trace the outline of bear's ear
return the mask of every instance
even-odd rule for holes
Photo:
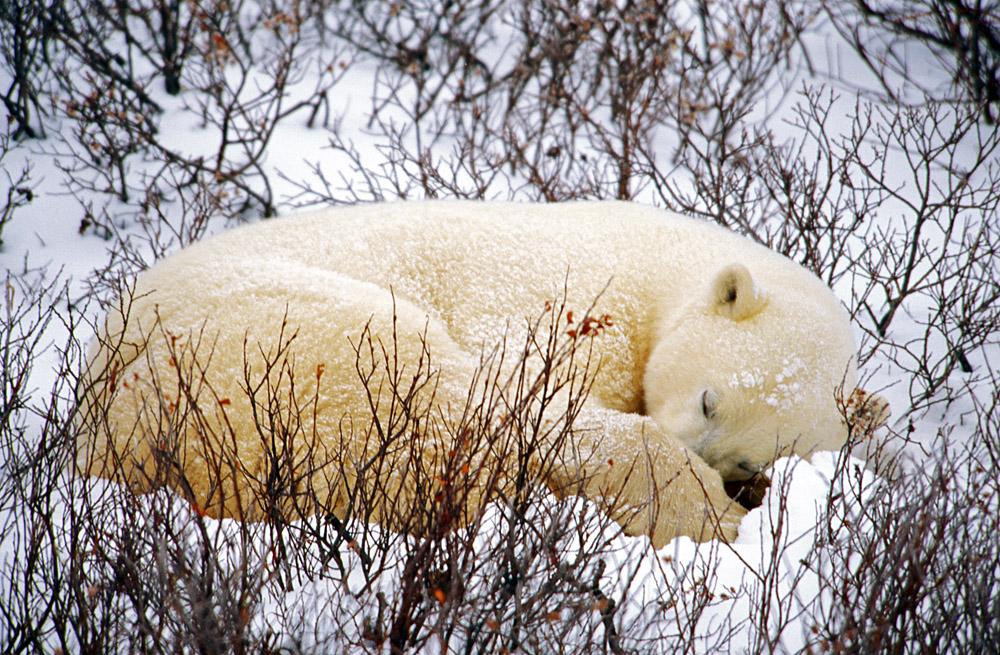
[[[716,311],[722,315],[734,321],[740,321],[750,317],[759,312],[766,303],[766,299],[762,293],[755,288],[754,282],[748,269],[742,264],[734,263],[726,266],[718,273],[712,286],[712,298]]]

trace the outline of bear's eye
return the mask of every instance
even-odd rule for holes
[[[703,414],[706,419],[710,419],[714,418],[716,412],[718,401],[717,397],[714,391],[710,389],[706,389],[702,395],[702,408]]]

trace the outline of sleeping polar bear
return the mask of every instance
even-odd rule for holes
[[[468,410],[468,396],[487,393],[481,382],[482,356],[500,343],[519,344],[530,323],[556,302],[569,310],[555,318],[572,338],[584,312],[596,336],[589,340],[591,389],[572,425],[570,442],[540,475],[555,492],[579,491],[605,505],[631,534],[647,534],[658,547],[680,534],[699,539],[734,536],[743,511],[724,493],[724,481],[749,479],[780,455],[841,447],[847,437],[851,411],[841,411],[855,384],[855,348],[847,315],[829,289],[815,276],[778,254],[715,225],[645,206],[620,202],[584,202],[544,205],[426,200],[341,208],[238,227],[166,257],[140,276],[121,311],[112,311],[90,354],[77,466],[84,472],[106,475],[111,461],[138,491],[153,485],[164,451],[182,475],[168,482],[211,516],[260,517],[246,488],[251,482],[264,489],[265,443],[292,433],[263,412],[262,389],[298,408],[299,435],[316,435],[338,472],[324,477],[328,506],[343,512],[374,436],[372,416],[385,420],[394,403],[390,371],[431,370],[432,383],[414,391],[440,426],[425,427],[420,450],[400,448],[383,474],[396,480],[414,459],[437,461],[446,447],[439,443]],[[400,500],[377,515],[388,526],[404,525],[414,494],[404,479],[395,481]],[[237,452],[238,465],[221,472],[211,449]],[[276,372],[272,353],[284,346],[294,365]],[[481,446],[469,459],[481,465],[493,455]],[[177,371],[197,372],[196,383],[181,385]],[[321,466],[312,461],[302,475],[316,475]],[[478,509],[472,493],[468,517]]]

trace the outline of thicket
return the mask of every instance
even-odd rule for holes
[[[78,230],[108,240],[109,260],[80,290],[51,268],[8,267],[0,331],[3,559],[0,631],[5,652],[293,652],[358,651],[569,652],[989,652],[1000,644],[1000,517],[1000,420],[996,358],[1000,328],[1000,176],[997,129],[1000,3],[983,1],[737,0],[338,2],[331,0],[10,0],[0,4],[0,59],[8,127],[0,139],[0,235],[46,187],[31,165],[9,165],[25,149],[59,162],[79,207]],[[166,491],[138,497],[117,484],[63,474],[75,449],[78,376],[95,309],[127,293],[129,275],[222,224],[268,217],[292,207],[402,198],[459,197],[553,201],[593,197],[641,199],[723,224],[792,257],[839,290],[863,335],[860,362],[878,380],[895,379],[892,428],[876,442],[854,435],[887,476],[874,483],[845,456],[800,572],[790,581],[781,559],[794,549],[775,526],[771,559],[751,585],[722,592],[709,563],[678,570],[652,553],[625,552],[612,521],[581,501],[554,501],[525,473],[521,494],[498,500],[469,532],[428,529],[412,539],[372,527],[360,491],[349,517],[281,515],[266,523],[216,523]],[[267,164],[275,136],[291,125],[328,140],[330,161],[314,164],[309,179],[289,179]],[[185,117],[205,135],[197,147],[172,141],[162,122],[170,115]],[[295,411],[275,399],[262,415],[261,434],[294,423]],[[528,384],[494,398],[530,413],[543,398]],[[538,437],[524,423],[503,434],[473,433],[523,450]],[[722,624],[698,620],[735,596],[750,609]],[[33,388],[32,372],[44,366],[58,370],[51,388]],[[275,451],[273,481],[289,483],[286,452]],[[892,451],[926,448],[916,467]],[[816,593],[796,593],[794,583],[813,575]]]

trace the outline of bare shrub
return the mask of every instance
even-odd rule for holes
[[[0,206],[0,251],[4,245],[2,237],[4,228],[13,218],[16,211],[20,208],[28,204],[34,199],[35,191],[35,184],[32,180],[32,167],[28,164],[24,164],[19,172],[14,177],[11,170],[4,166],[3,171],[6,181],[6,193],[1,195]],[[0,136],[0,165],[11,150],[10,145],[10,135],[3,132]]]
[[[54,325],[69,319],[58,310],[66,304],[67,294],[62,282],[45,275],[43,271],[27,270],[18,275],[8,271],[4,281],[4,294],[0,327],[0,361],[2,373],[2,414],[0,424],[0,450],[3,466],[0,476],[0,508],[3,512],[2,539],[4,553],[16,553],[15,557],[4,555],[0,579],[4,580],[1,619],[6,652],[38,650],[52,629],[51,618],[75,600],[70,597],[69,570],[60,565],[63,509],[60,492],[67,454],[63,418],[68,410],[66,381],[57,379],[51,388],[42,390],[48,396],[43,406],[36,405],[37,390],[33,389],[32,373],[48,349]],[[68,363],[74,360],[67,347],[64,362]],[[76,587],[75,591],[84,594],[86,587]]]
[[[380,141],[384,162],[360,161],[354,142],[340,134],[331,137],[331,147],[344,155],[354,174],[340,173],[341,186],[317,164],[318,189],[299,181],[301,202],[351,201],[413,196],[516,197],[549,201],[586,197],[630,198],[652,195],[675,207],[724,221],[734,211],[730,198],[710,194],[708,167],[727,162],[747,148],[732,145],[752,107],[773,93],[780,80],[776,72],[789,63],[799,35],[818,10],[800,2],[762,2],[680,3],[651,0],[628,4],[559,2],[509,4],[478,0],[448,4],[444,14],[420,3],[400,9],[395,6],[354,5],[342,23],[339,34],[378,64],[369,129]],[[672,177],[681,167],[707,183],[698,200]]]
[[[924,469],[913,469],[891,481],[866,481],[861,469],[846,472],[832,490],[828,507],[830,523],[847,529],[822,530],[809,565],[820,572],[823,581],[814,612],[812,645],[816,650],[850,653],[914,653],[918,652],[975,653],[992,651],[1000,638],[1000,591],[995,573],[1000,565],[1000,551],[995,536],[1000,526],[1000,440],[995,391],[990,407],[982,413],[973,438],[963,445],[951,444],[952,435],[943,431],[934,442],[935,456]]]
[[[15,140],[23,136],[29,138],[44,137],[46,132],[42,117],[46,86],[50,71],[47,66],[47,46],[50,35],[48,27],[47,3],[30,0],[12,0],[0,6],[0,52],[10,74],[10,83],[2,95],[9,122],[15,123],[14,129],[9,131]]]
[[[30,130],[30,121],[59,120],[58,139],[35,146],[57,161],[82,209],[79,229],[115,241],[120,264],[152,260],[168,250],[191,243],[205,233],[211,216],[240,221],[249,212],[272,216],[277,206],[264,160],[277,124],[298,115],[306,125],[326,125],[330,116],[327,95],[351,60],[337,44],[320,49],[325,29],[315,12],[323,9],[307,2],[273,3],[155,0],[112,4],[87,0],[54,0],[45,6],[13,4],[0,18],[9,45],[4,52],[13,80],[7,101],[20,134],[41,134],[41,127]],[[204,134],[197,145],[162,132],[161,117],[166,101],[161,89],[180,98],[168,103],[184,105],[180,112],[199,122]],[[22,20],[30,8],[32,21]]]
[[[994,0],[981,1],[961,0],[921,0],[903,3],[877,3],[864,0],[824,0],[822,4],[842,34],[853,43],[866,64],[878,76],[885,90],[903,100],[908,100],[898,80],[919,85],[934,98],[952,100],[943,94],[944,89],[929,87],[920,81],[920,76],[912,67],[912,48],[915,43],[928,50],[948,75],[946,84],[955,92],[955,100],[983,107],[985,121],[991,125],[996,119],[995,113],[1000,101],[1000,4]]]

